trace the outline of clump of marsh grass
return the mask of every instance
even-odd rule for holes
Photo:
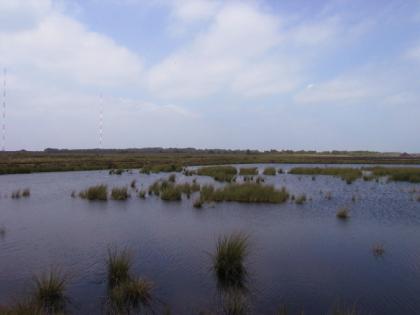
[[[239,175],[243,175],[242,176],[246,175],[250,176],[254,175],[258,175],[258,168],[256,167],[252,167],[248,168],[240,168],[239,173]]]
[[[133,276],[131,272],[132,262],[132,254],[127,250],[108,249],[108,254],[107,263],[108,283],[109,293],[108,300],[111,312],[117,314],[130,314],[132,310],[137,310],[148,307],[152,304],[152,293],[153,286],[151,282]]]
[[[343,220],[347,220],[349,217],[349,210],[346,208],[341,208],[337,211],[336,216],[337,218]]]
[[[176,179],[176,174],[172,174],[168,177],[168,181],[172,183],[175,183]]]
[[[305,203],[307,199],[305,194],[300,194],[302,195],[297,196],[295,200],[295,203],[300,205]]]
[[[197,170],[197,175],[204,176],[208,176],[213,177],[216,181],[227,182],[231,182],[236,175],[237,174],[237,170],[235,167],[231,166],[210,166],[206,167],[202,167],[198,169]]]
[[[77,195],[75,190],[74,189],[71,193],[71,197],[74,198],[76,198],[76,194]]]
[[[30,190],[29,188],[25,188],[22,192],[22,197],[29,197],[31,193],[30,194]]]
[[[92,201],[95,200],[106,201],[108,197],[108,189],[106,185],[102,184],[94,186],[92,186],[83,191],[80,192],[79,195],[82,199],[87,199]]]
[[[379,243],[372,245],[372,252],[375,257],[382,257],[384,255],[385,251],[384,245]]]
[[[136,181],[137,180],[133,179],[130,184],[130,186],[132,189],[136,189]]]
[[[181,165],[173,164],[162,164],[158,165],[145,165],[140,171],[140,173],[148,174],[153,173],[158,173],[163,172],[167,173],[172,172],[181,172],[183,168]]]
[[[34,304],[37,305],[48,314],[55,314],[64,310],[68,299],[65,294],[67,282],[67,277],[59,271],[53,268],[50,272],[34,278],[34,285],[35,285],[32,297]]]
[[[199,197],[198,199],[194,201],[193,206],[195,208],[202,208],[203,203],[201,199]]]
[[[125,282],[131,279],[130,271],[132,264],[132,256],[130,252],[126,249],[122,250],[114,249],[109,248],[108,251],[108,255],[106,263],[107,265],[108,287],[112,288]]]
[[[121,314],[130,314],[130,310],[139,310],[142,308],[150,307],[152,302],[152,294],[153,284],[145,279],[136,278],[125,281],[111,289],[109,296],[111,307],[116,313]]]
[[[273,167],[268,167],[264,169],[263,174],[269,176],[275,176],[276,174],[276,169]]]
[[[130,197],[130,193],[129,195],[128,191],[127,187],[123,186],[125,187],[114,187],[111,192],[111,198],[114,200],[121,201],[126,200]]]
[[[216,251],[213,257],[213,269],[217,279],[218,285],[222,288],[244,288],[247,276],[247,271],[245,265],[245,259],[247,258],[249,251],[249,246],[248,237],[241,233],[236,233],[219,238],[216,247]]]
[[[138,198],[145,199],[146,197],[146,191],[142,190],[140,190],[138,196],[140,197]]]
[[[162,189],[160,193],[160,196],[162,200],[167,201],[180,201],[182,198],[182,193],[180,189],[176,186],[174,185],[168,185]]]
[[[203,186],[200,192],[200,198],[202,202],[220,202],[225,201],[232,202],[257,203],[282,203],[288,200],[289,194],[285,188],[278,190],[273,186],[254,183],[246,183],[238,184],[229,184],[221,188],[217,189],[210,185]]]

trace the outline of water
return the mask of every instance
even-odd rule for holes
[[[194,196],[181,202],[164,202],[153,196],[143,200],[133,196],[127,201],[90,202],[69,196],[73,190],[79,191],[91,185],[105,182],[109,187],[127,185],[135,178],[139,187],[146,188],[157,179],[169,176],[165,174],[144,175],[135,171],[131,174],[110,175],[105,171],[94,171],[0,176],[0,226],[6,227],[6,234],[0,241],[0,304],[6,304],[26,294],[30,288],[33,275],[47,271],[52,266],[59,267],[70,276],[68,294],[71,299],[70,310],[76,314],[99,314],[106,295],[105,259],[109,245],[130,248],[134,255],[134,273],[153,281],[155,285],[156,309],[161,309],[164,304],[169,305],[174,314],[196,314],[200,310],[217,310],[218,298],[215,280],[211,272],[211,253],[219,236],[236,231],[246,232],[250,236],[251,250],[247,263],[249,272],[249,300],[255,314],[272,314],[281,304],[286,304],[291,312],[305,310],[305,314],[326,314],[335,304],[355,306],[365,314],[420,314],[420,203],[414,200],[420,192],[420,185],[379,181],[366,182],[359,180],[350,185],[338,178],[323,176],[316,177],[281,174],[274,177],[266,176],[266,183],[284,186],[293,194],[305,193],[310,200],[304,206],[288,203],[277,205],[222,203],[197,209],[192,207]],[[10,199],[11,191],[27,187],[31,189],[31,198]],[[344,222],[334,217],[339,207],[349,207],[351,218]],[[385,245],[384,257],[374,257],[371,249],[376,242]],[[188,177],[178,174],[177,181],[191,181],[193,177]],[[213,182],[208,177],[198,177],[198,183]],[[325,199],[325,192],[331,192],[332,200]],[[287,170],[291,165],[274,165]],[[258,165],[261,171],[265,166]]]

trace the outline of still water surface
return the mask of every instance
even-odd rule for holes
[[[420,202],[415,200],[420,193],[420,185],[379,181],[366,182],[359,180],[350,185],[338,178],[323,176],[316,177],[282,174],[266,177],[266,182],[279,187],[286,186],[292,194],[305,193],[310,200],[305,205],[297,205],[290,202],[278,205],[226,203],[207,205],[200,209],[192,208],[194,196],[181,202],[165,202],[149,195],[144,201],[134,195],[127,201],[90,202],[69,196],[73,190],[79,191],[91,185],[106,183],[109,187],[127,185],[135,178],[139,188],[146,188],[158,178],[166,178],[168,174],[142,175],[135,171],[121,175],[109,175],[107,171],[0,175],[0,226],[6,227],[6,234],[0,240],[0,304],[7,304],[26,293],[30,289],[32,276],[46,271],[52,266],[58,266],[71,276],[67,294],[71,299],[71,311],[75,314],[101,314],[101,306],[106,294],[105,259],[109,245],[131,248],[134,255],[134,272],[153,281],[155,285],[154,296],[159,300],[157,308],[164,304],[170,305],[174,314],[197,314],[200,310],[217,308],[217,291],[214,277],[211,272],[211,253],[219,236],[241,230],[250,236],[251,250],[247,263],[250,275],[249,298],[255,314],[273,314],[279,305],[286,304],[292,313],[303,309],[306,314],[326,314],[335,304],[355,306],[364,313],[391,315],[420,313]],[[31,198],[10,199],[11,192],[26,187],[31,189]],[[351,218],[345,222],[337,220],[335,214],[340,207],[349,207]],[[374,257],[371,250],[373,245],[379,243],[385,245],[384,257]],[[177,181],[182,182],[198,178],[199,183],[213,182],[209,177],[188,177],[178,174]],[[332,200],[325,199],[325,192],[331,192]],[[287,170],[292,165],[273,165]],[[262,170],[266,165],[256,165]]]

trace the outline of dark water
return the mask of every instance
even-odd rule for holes
[[[154,197],[142,200],[134,196],[127,201],[90,202],[69,196],[73,190],[79,191],[92,184],[107,183],[110,187],[129,184],[134,179],[145,188],[157,179],[168,174],[143,175],[138,173],[118,175],[110,175],[104,171],[0,176],[0,226],[6,227],[6,234],[0,240],[0,304],[6,304],[26,294],[31,285],[32,276],[48,270],[52,266],[58,266],[70,275],[68,294],[72,300],[71,309],[74,314],[99,314],[106,292],[105,259],[109,245],[126,246],[134,252],[134,271],[141,276],[152,280],[156,285],[157,309],[163,304],[170,305],[174,314],[195,314],[202,309],[217,309],[217,292],[215,282],[210,270],[211,263],[210,256],[220,235],[237,231],[246,232],[250,237],[251,251],[247,262],[250,274],[249,299],[255,314],[272,314],[279,305],[286,304],[293,313],[304,309],[306,314],[326,314],[335,304],[354,305],[365,314],[420,314],[420,203],[414,200],[420,193],[420,185],[379,181],[366,182],[359,180],[350,185],[337,178],[320,176],[314,181],[308,176],[280,174],[274,177],[266,176],[266,183],[272,183],[279,187],[286,186],[290,192],[296,194],[305,193],[311,200],[303,205],[288,203],[277,205],[264,205],[223,203],[196,209],[192,207],[193,198],[179,202],[164,202]],[[27,187],[31,189],[31,198],[10,199],[11,191]],[[351,218],[345,222],[337,220],[335,216],[337,208],[349,207]],[[371,248],[376,242],[385,245],[384,257],[374,257]],[[179,173],[178,181],[191,181],[193,177],[185,177]],[[198,183],[211,182],[210,178],[198,177]],[[325,199],[324,192],[331,192],[332,200]],[[291,165],[276,165],[286,170]]]

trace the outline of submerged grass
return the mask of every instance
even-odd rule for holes
[[[258,168],[256,167],[252,167],[248,168],[240,168],[239,173],[239,175],[243,175],[241,176],[248,175],[258,175]]]
[[[248,237],[241,233],[235,233],[230,235],[219,238],[213,258],[213,269],[216,276],[219,287],[224,288],[243,288],[245,285],[247,275],[247,271],[245,265],[245,260],[249,253],[249,246]]]
[[[124,186],[125,187],[114,187],[111,192],[111,198],[114,200],[120,201],[127,200],[130,196],[129,191],[128,193],[128,188]]]
[[[362,176],[362,172],[360,169],[352,168],[342,168],[338,167],[334,168],[309,167],[308,167],[298,167],[292,168],[289,172],[290,174],[301,175],[322,175],[337,176],[344,180],[349,184],[350,184],[354,181]]]
[[[87,199],[92,201],[95,200],[106,201],[108,198],[108,189],[106,185],[102,184],[98,185],[97,185],[89,187],[85,190],[80,192],[79,195],[82,199]]]
[[[372,252],[375,257],[382,257],[384,255],[385,251],[384,245],[379,243],[372,245]]]
[[[202,187],[200,193],[200,198],[202,202],[219,202],[226,201],[230,202],[233,201],[247,203],[282,203],[288,200],[289,194],[285,188],[278,190],[273,186],[254,183],[243,183],[239,184],[229,184],[216,190],[213,186],[207,185]]]
[[[197,174],[201,176],[209,176],[214,178],[215,180],[223,182],[231,182],[237,174],[237,170],[235,167],[231,166],[207,166],[209,167],[204,167],[200,168],[197,170]]]

